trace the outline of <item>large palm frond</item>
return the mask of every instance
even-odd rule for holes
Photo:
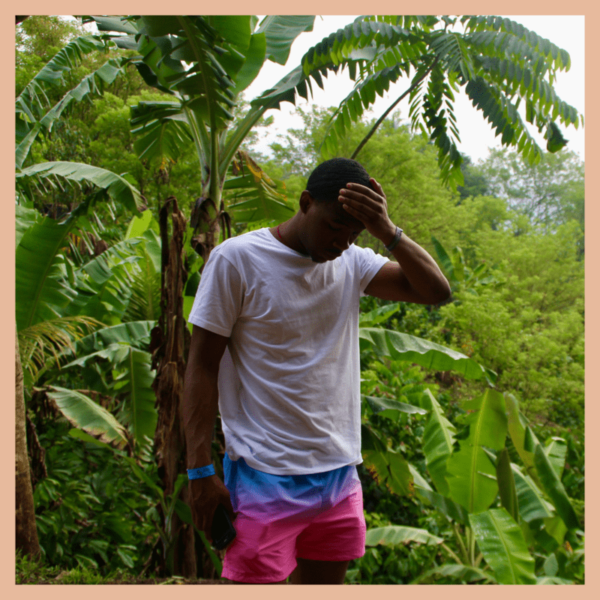
[[[43,372],[51,368],[59,368],[74,352],[76,342],[104,325],[92,317],[84,316],[75,316],[73,317],[62,317],[37,323],[18,332],[21,362],[24,373],[25,386],[29,387],[35,384]]]

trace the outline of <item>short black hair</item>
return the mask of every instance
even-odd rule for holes
[[[340,189],[344,188],[349,182],[362,184],[372,189],[369,175],[363,166],[358,162],[354,160],[345,158],[333,158],[322,163],[314,169],[309,178],[306,187],[307,190],[316,201],[323,202],[330,202],[337,201]]]

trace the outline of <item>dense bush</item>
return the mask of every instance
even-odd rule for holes
[[[152,491],[132,473],[130,467],[109,450],[74,438],[69,435],[70,425],[62,418],[47,428],[45,433],[40,434],[40,443],[46,450],[45,460],[48,476],[38,483],[34,492],[37,525],[43,557],[48,565],[71,569],[77,566],[95,569],[104,574],[117,569],[128,569],[140,573],[158,537],[156,530],[148,514],[157,503]],[[151,476],[152,466],[146,465],[147,472]]]

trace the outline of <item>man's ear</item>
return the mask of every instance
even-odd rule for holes
[[[308,190],[304,190],[301,194],[299,203],[300,205],[300,209],[303,214],[306,214],[309,208],[315,201],[314,199]]]

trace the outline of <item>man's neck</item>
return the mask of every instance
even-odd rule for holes
[[[293,250],[302,254],[307,255],[306,250],[300,240],[298,233],[298,229],[297,214],[294,217],[276,227],[270,229],[271,232],[278,241]]]

